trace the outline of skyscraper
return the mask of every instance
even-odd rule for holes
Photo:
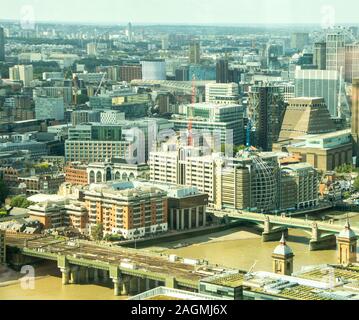
[[[132,42],[133,40],[133,33],[132,26],[131,22],[129,22],[127,27],[126,34],[129,42]]]
[[[339,72],[335,70],[305,70],[297,69],[295,73],[295,97],[320,97],[324,98],[328,109],[332,117],[338,117],[338,108],[339,86]]]
[[[317,66],[317,69],[322,70],[326,70],[326,42],[318,42],[314,44],[314,59],[313,63]]]
[[[308,33],[293,33],[291,37],[291,47],[292,49],[303,50],[306,45],[308,45],[309,41],[309,37]]]
[[[345,60],[345,36],[340,33],[333,33],[327,35],[326,46],[326,70],[335,70],[341,72],[341,76],[344,76]]]
[[[4,30],[1,26],[0,28],[0,61],[5,61],[5,41]]]
[[[359,78],[355,78],[357,79],[353,79],[352,90],[352,123],[351,127],[353,140],[353,154],[357,159],[357,163],[358,165],[359,147]]]
[[[255,140],[252,144],[266,151],[271,151],[273,143],[277,141],[279,136],[280,131],[284,115],[285,108],[280,86],[256,85],[250,88],[249,95],[249,102],[248,115],[252,122],[253,129],[255,130]]]
[[[344,78],[346,82],[350,82],[351,83],[353,79],[358,78],[359,78],[359,44],[349,44],[345,46],[345,71]]]
[[[190,44],[189,51],[189,63],[192,64],[200,64],[200,59],[201,61],[200,54],[200,45],[199,41],[194,41]]]
[[[229,75],[228,60],[223,59],[219,59],[217,62],[216,67],[216,82],[219,83],[228,83],[229,81]]]

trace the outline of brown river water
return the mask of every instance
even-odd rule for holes
[[[169,242],[145,248],[143,250],[173,254],[186,258],[206,259],[211,263],[244,270],[248,270],[254,265],[253,271],[271,271],[272,265],[271,255],[278,242],[272,242],[262,243],[260,235],[255,233],[251,230],[242,227],[234,229],[174,242]],[[20,281],[8,281],[19,278],[19,274],[9,270],[0,276],[0,300],[11,299],[42,300],[122,300],[127,297],[114,297],[112,286],[87,284],[61,286],[61,275],[55,263],[45,262],[35,267],[36,277],[34,289],[23,290]],[[327,250],[310,252],[308,248],[310,235],[300,230],[289,230],[288,244],[294,252],[294,271],[298,271],[304,266],[329,263],[336,263],[336,250]],[[359,227],[359,214],[351,214],[351,225]],[[334,215],[340,219],[340,223],[344,224],[345,214],[337,216],[337,212],[328,212],[324,215]],[[188,246],[175,249],[178,244],[186,242]]]

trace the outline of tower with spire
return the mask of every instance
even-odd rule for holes
[[[283,234],[280,243],[275,249],[273,252],[272,256],[273,262],[273,272],[277,274],[285,275],[289,275],[290,276],[293,272],[293,265],[294,255],[292,250],[286,243],[286,241],[284,233]]]
[[[344,228],[337,237],[337,249],[338,263],[342,265],[349,265],[357,262],[357,237],[355,233],[351,228],[350,223],[348,218],[346,224]]]

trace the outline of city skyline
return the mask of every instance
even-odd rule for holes
[[[189,0],[177,1],[170,1],[156,0],[142,1],[140,5],[136,2],[131,2],[108,0],[103,1],[101,5],[92,2],[86,3],[82,0],[73,3],[69,0],[65,0],[60,3],[50,3],[43,0],[35,0],[28,2],[19,0],[8,4],[0,14],[0,20],[9,20],[45,22],[83,23],[116,24],[123,24],[129,21],[138,24],[202,24],[210,25],[275,24],[317,24],[327,26],[350,23],[356,20],[356,10],[347,10],[349,6],[353,8],[358,7],[357,1],[345,0],[347,5],[343,5],[343,1],[335,0],[326,1],[321,0],[314,3],[306,0],[294,4],[285,0],[268,1],[264,0],[257,0],[255,5],[244,1],[226,0],[225,6],[220,0],[211,0],[210,4],[202,0],[194,2]]]

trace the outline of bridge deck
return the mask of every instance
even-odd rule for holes
[[[70,257],[78,259],[84,259],[88,261],[99,262],[106,264],[120,266],[121,262],[133,263],[138,271],[153,273],[161,275],[163,277],[174,277],[186,281],[197,283],[201,279],[208,276],[199,271],[206,266],[196,267],[179,262],[170,262],[167,257],[143,252],[143,251],[119,247],[107,247],[85,241],[79,241],[76,246],[69,245],[66,240],[62,241],[53,237],[45,237],[37,239],[33,236],[18,234],[9,234],[6,238],[7,245],[17,247],[21,249],[25,248],[25,240],[29,240],[26,248],[35,251],[41,249],[41,252]]]

